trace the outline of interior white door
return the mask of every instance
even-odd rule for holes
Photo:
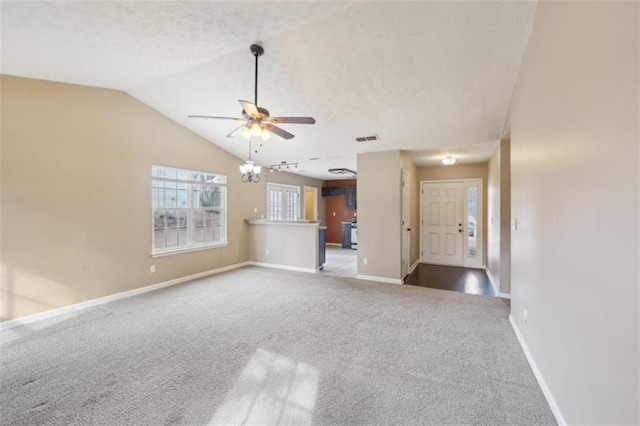
[[[423,200],[422,213],[422,262],[445,265],[463,266],[463,239],[465,226],[463,220],[465,193],[465,182],[424,182],[421,187]]]
[[[408,171],[404,170],[402,172],[402,266],[401,270],[403,279],[409,274],[410,264],[410,239],[411,235],[410,220],[410,175]]]

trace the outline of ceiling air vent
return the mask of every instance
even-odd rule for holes
[[[358,176],[356,172],[352,170],[344,168],[331,168],[333,169],[328,169],[328,172],[334,174],[348,175],[353,177]]]
[[[372,136],[360,137],[356,137],[356,141],[359,142],[364,142],[380,140],[379,136],[378,135],[374,135]]]

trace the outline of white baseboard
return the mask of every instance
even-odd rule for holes
[[[559,407],[546,383],[531,354],[512,316],[509,314],[509,320],[519,342],[527,359],[537,381],[542,390],[545,397],[556,420],[560,426],[563,426],[567,424],[561,412]]]
[[[262,262],[250,261],[246,264],[250,265],[263,267],[270,268],[286,270],[299,272],[316,273],[318,272],[318,269],[305,268],[276,264],[266,263]]]
[[[402,280],[400,279],[395,279],[383,277],[364,275],[357,274],[355,277],[358,279],[387,283],[394,284],[403,284]]]
[[[125,298],[152,291],[200,278],[243,267],[249,265],[249,261],[240,263],[198,273],[166,281],[131,290],[78,303],[23,317],[18,318],[0,323],[0,331],[6,330],[60,315],[73,312],[92,307],[116,300]]]
[[[495,282],[494,278],[489,269],[486,266],[482,269],[484,269],[495,292],[497,296],[498,297],[502,298],[511,299],[511,297],[510,293],[504,293],[500,292],[498,287]]]
[[[420,263],[420,259],[417,259],[411,267],[410,266],[409,274],[411,274]]]

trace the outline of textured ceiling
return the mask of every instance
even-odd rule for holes
[[[357,168],[356,153],[394,149],[409,150],[418,165],[431,164],[450,151],[468,162],[487,160],[503,132],[509,103],[535,14],[536,2],[497,1],[487,2],[201,2],[2,2],[2,73],[13,75],[121,89],[242,159],[248,156],[248,144],[243,138],[226,138],[236,122],[187,119],[188,114],[240,116],[237,99],[253,100],[253,58],[247,47],[259,41],[267,52],[260,58],[259,103],[275,116],[314,116],[317,125],[280,125],[297,136],[288,142],[274,136],[253,157],[259,164],[268,165],[282,161],[299,162],[304,174],[322,178],[337,178],[326,171],[331,167]],[[355,137],[378,134],[381,141],[356,143]]]

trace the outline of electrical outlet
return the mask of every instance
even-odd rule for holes
[[[150,273],[155,273],[156,271],[156,267],[155,265],[151,265],[150,268]]]
[[[363,263],[364,265],[368,265],[368,260],[367,258],[363,258]]]
[[[269,255],[270,252],[269,249],[266,249],[265,252],[266,255]]]
[[[336,216],[336,212],[333,212],[333,216],[335,217]]]
[[[528,317],[527,316],[527,311],[525,308],[523,311],[523,321],[526,325]]]
[[[517,219],[513,219],[512,222],[512,230],[516,231],[518,226]]]

